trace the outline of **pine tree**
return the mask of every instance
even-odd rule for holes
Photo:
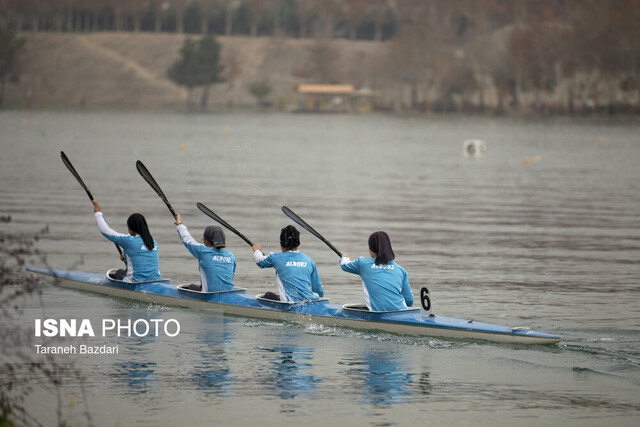
[[[5,85],[7,80],[11,77],[17,79],[16,70],[16,61],[19,54],[25,43],[24,39],[16,38],[16,33],[4,27],[0,26],[0,106],[3,106]]]
[[[180,51],[181,57],[171,65],[167,72],[167,76],[178,85],[185,86],[188,90],[187,106],[191,105],[194,88],[203,86],[202,107],[207,104],[210,86],[216,83],[223,82],[221,75],[224,67],[220,62],[220,55],[221,47],[214,36],[209,35],[197,41],[186,39]]]

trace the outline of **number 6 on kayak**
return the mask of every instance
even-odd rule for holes
[[[432,306],[431,305],[430,295],[429,291],[427,287],[422,287],[420,291],[420,299],[421,311],[423,316],[434,317],[431,310]]]

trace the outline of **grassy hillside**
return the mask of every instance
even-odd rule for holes
[[[139,108],[182,108],[186,100],[186,90],[173,84],[166,76],[166,70],[178,57],[186,35],[145,33],[97,33],[85,34],[23,33],[19,36],[26,39],[26,47],[20,61],[21,74],[20,82],[8,84],[5,102],[8,107],[65,108],[114,108],[118,107]],[[235,70],[233,78],[212,88],[210,105],[254,105],[255,101],[249,94],[247,88],[252,82],[267,79],[273,88],[271,100],[280,105],[293,102],[293,86],[306,81],[300,70],[308,66],[309,54],[313,41],[309,40],[274,38],[218,37],[223,48],[222,57],[229,70]],[[334,42],[344,79],[349,80],[349,70],[364,56],[374,56],[384,48],[383,44],[372,42],[353,42],[339,40]]]

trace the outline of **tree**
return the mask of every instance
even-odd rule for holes
[[[267,80],[263,80],[261,81],[257,81],[250,84],[248,89],[250,94],[256,99],[258,105],[262,106],[266,106],[269,104],[265,100],[266,97],[268,97],[272,90],[271,86]]]
[[[154,22],[154,31],[158,33],[162,31],[162,22],[163,12],[165,8],[165,5],[168,6],[168,4],[161,1],[163,0],[153,0]]]
[[[133,15],[133,30],[140,33],[143,16],[147,11],[149,7],[149,0],[128,0],[128,6],[130,6],[126,10],[128,13]]]
[[[250,19],[250,33],[251,37],[256,37],[258,34],[258,26],[261,20],[264,16],[268,9],[269,5],[267,0],[251,0],[248,4]]]
[[[324,36],[330,39],[334,37],[335,24],[342,16],[342,3],[337,0],[326,0],[314,4],[316,13],[318,13],[324,23]]]
[[[225,24],[225,28],[224,35],[232,35],[233,29],[233,16],[234,12],[241,4],[240,0],[219,0],[220,4],[224,11],[225,18],[224,20]]]
[[[46,412],[37,416],[27,402],[31,399],[36,399],[38,390],[52,388],[53,396],[60,396],[64,394],[63,387],[70,385],[79,385],[82,397],[86,391],[84,385],[87,379],[84,373],[73,361],[55,354],[39,354],[25,350],[34,346],[36,342],[34,332],[25,321],[25,308],[37,303],[44,311],[41,280],[32,275],[24,275],[23,267],[35,259],[41,264],[48,266],[46,258],[35,246],[42,236],[49,233],[49,226],[45,227],[30,234],[15,234],[0,230],[0,311],[0,324],[13,326],[9,328],[4,327],[0,338],[0,360],[2,360],[2,375],[0,375],[0,426],[22,425],[27,426],[48,424],[61,426],[70,424],[69,413],[59,404],[55,419],[50,416],[42,420]],[[74,418],[73,423],[84,425],[94,425],[88,406],[85,405],[84,420]],[[11,216],[0,216],[0,223],[8,223],[12,221]]]
[[[186,9],[191,1],[187,0],[173,0],[172,3],[176,13],[176,32],[180,34],[184,33],[184,17]]]
[[[349,38],[353,40],[357,39],[357,32],[358,28],[362,23],[370,5],[369,0],[344,0],[344,8],[343,13],[345,16],[349,26]]]
[[[314,16],[314,9],[313,0],[299,0],[296,4],[296,14],[299,27],[299,38],[304,38],[309,36],[309,22],[312,16]]]
[[[16,33],[3,27],[0,27],[0,106],[3,106],[5,85],[9,78],[17,78],[16,73],[16,61],[20,52],[23,48],[25,43],[24,39],[16,37]]]
[[[209,25],[211,18],[212,9],[214,2],[213,0],[199,0],[198,4],[200,9],[201,17],[201,28],[200,30],[202,35],[207,35],[209,32]]]
[[[331,39],[318,38],[314,40],[309,50],[307,60],[303,67],[305,70],[303,74],[310,76],[315,83],[332,84],[339,82],[339,70],[338,66],[340,55],[340,51]]]
[[[190,39],[185,40],[180,52],[181,58],[172,64],[167,72],[168,77],[179,85],[184,86],[188,89],[188,93],[187,106],[191,105],[192,101],[193,91],[195,87],[203,86],[202,105],[206,105],[208,100],[210,85],[224,81],[221,76],[224,67],[220,63],[220,56],[221,48],[215,37],[210,35],[202,38],[198,41],[194,41]]]
[[[382,28],[384,21],[390,14],[391,11],[388,0],[375,0],[370,2],[370,8],[374,25],[374,41],[382,41]]]

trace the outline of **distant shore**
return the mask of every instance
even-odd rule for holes
[[[18,82],[9,82],[6,87],[4,109],[66,110],[81,111],[153,111],[206,113],[237,112],[292,111],[296,109],[298,101],[295,89],[297,85],[310,82],[305,70],[309,65],[309,56],[316,41],[309,39],[295,39],[275,37],[217,36],[223,48],[222,59],[226,69],[226,82],[212,86],[206,105],[201,105],[201,90],[195,89],[191,106],[187,107],[187,90],[167,79],[166,70],[177,59],[184,40],[199,36],[162,33],[108,33],[19,33],[27,41],[20,59],[20,77]],[[403,115],[459,114],[478,116],[557,116],[568,115],[574,117],[640,117],[640,108],[625,106],[607,106],[577,101],[568,111],[553,104],[531,103],[513,108],[508,105],[500,109],[495,108],[496,100],[489,92],[481,106],[469,103],[451,108],[435,99],[411,109],[406,88],[378,82],[381,87],[373,89],[376,94],[374,110]],[[353,83],[349,78],[361,68],[375,68],[376,61],[389,49],[389,42],[340,40],[331,40],[335,56],[333,65],[338,75],[344,75],[345,83]],[[271,89],[268,101],[269,107],[260,107],[247,88],[256,81],[267,81]]]

